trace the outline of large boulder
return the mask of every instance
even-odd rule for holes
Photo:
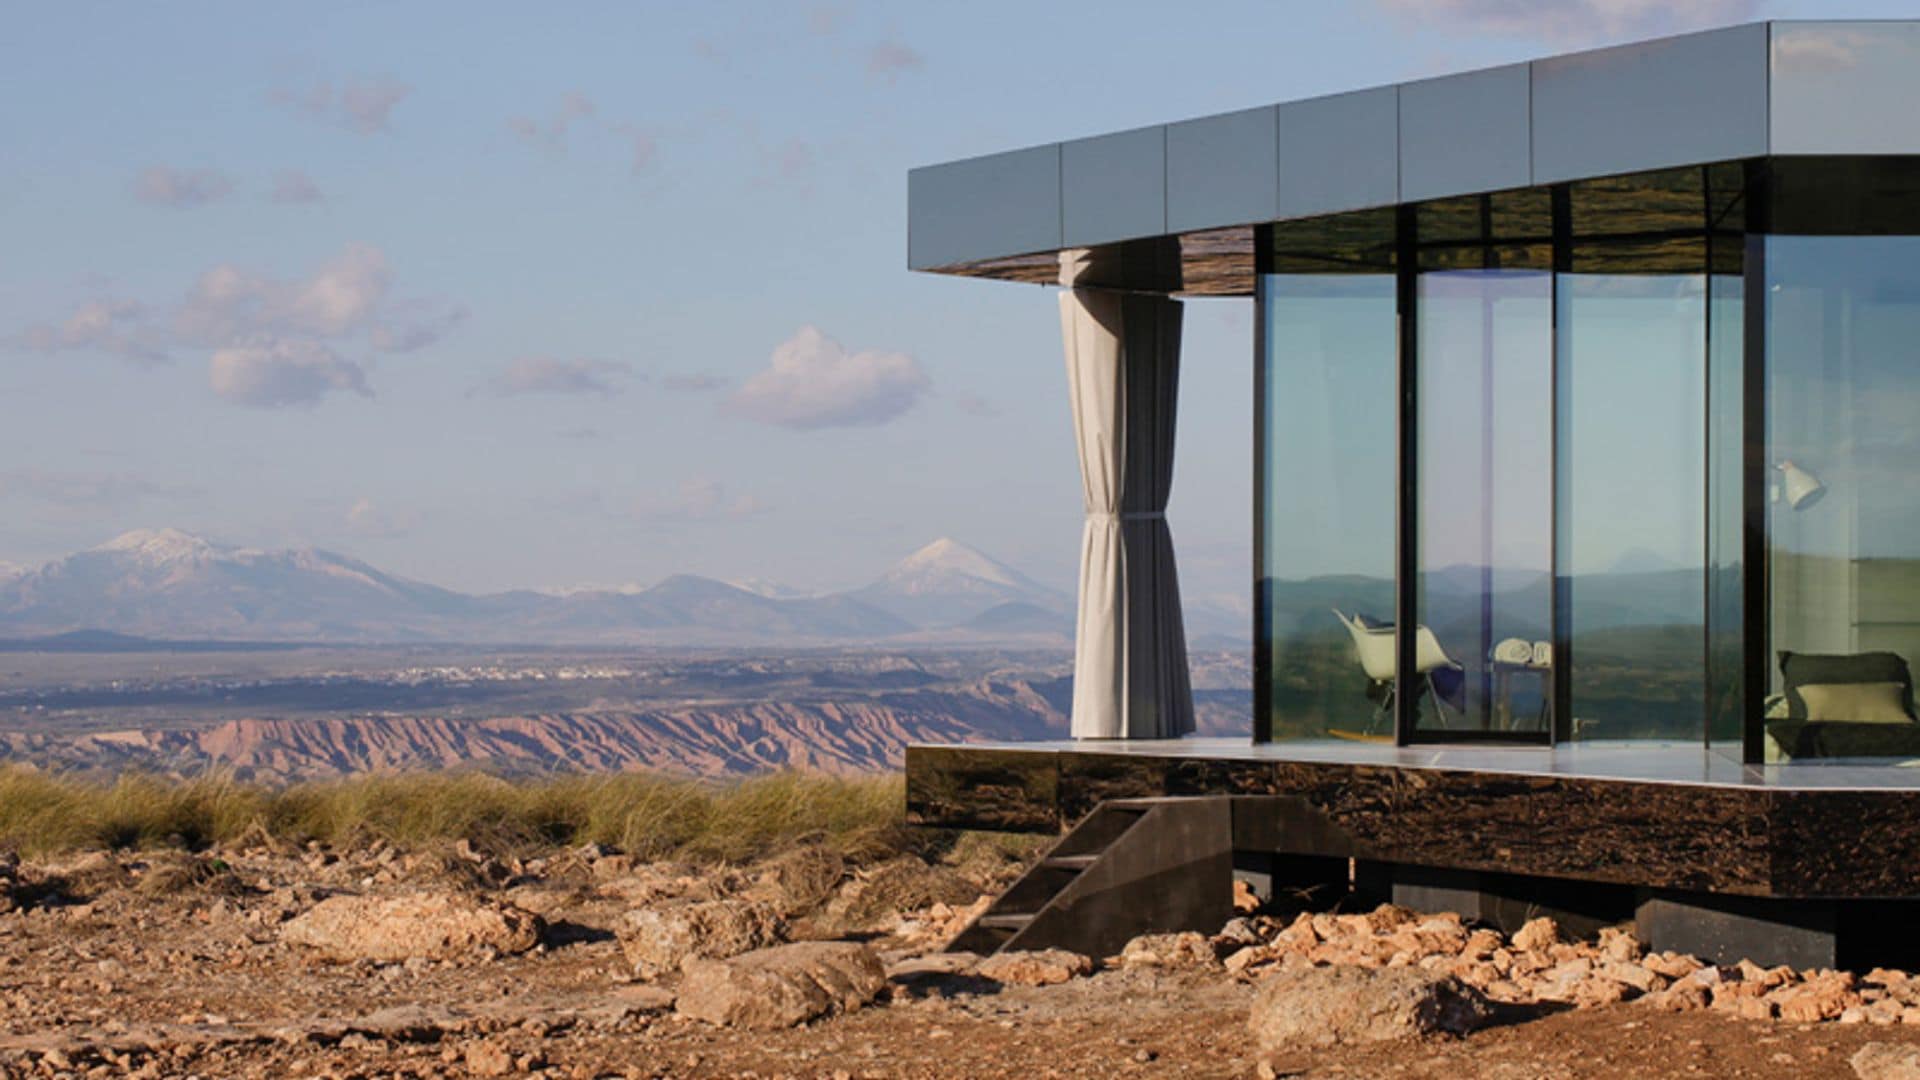
[[[679,1014],[716,1025],[763,1029],[787,1028],[828,1014],[852,1011],[873,1000],[886,985],[886,974],[877,953],[863,944],[843,942],[803,942],[754,951],[726,960],[689,960],[675,1005]]]
[[[1849,1058],[1852,1069],[1859,1080],[1920,1080],[1920,1046],[1896,1043],[1872,1042],[1864,1045]]]
[[[617,924],[616,933],[624,955],[641,977],[655,978],[677,971],[692,959],[724,959],[784,941],[786,929],[777,911],[767,903],[747,900],[676,901],[629,911]]]
[[[427,893],[388,897],[344,895],[329,897],[282,926],[282,941],[315,949],[331,959],[346,962],[363,959],[383,963],[395,963],[417,958],[440,960],[486,953],[513,954],[529,951],[539,942],[545,926],[539,916],[511,905],[456,893]]]
[[[1452,977],[1407,967],[1374,969],[1339,966],[1282,970],[1259,983],[1248,1026],[1261,1050],[1375,1042],[1438,1033],[1464,1034],[1489,1022],[1493,1009],[1484,996]]]

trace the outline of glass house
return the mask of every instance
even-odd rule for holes
[[[1920,904],[1920,768],[1913,670],[1920,665],[1920,108],[1920,21],[1757,23],[1039,146],[913,170],[908,179],[910,268],[1058,288],[1087,507],[1072,738],[1049,743],[908,749],[909,811],[925,824],[1062,829],[1108,798],[1221,794],[1278,799],[1246,836],[1287,858],[1327,859],[1424,897],[1500,896],[1529,910],[1576,900],[1634,910],[1675,948],[1700,918],[1751,919],[1794,958],[1829,961],[1868,903]],[[1168,501],[1181,302],[1215,296],[1250,303],[1254,490],[1252,740],[1194,738]]]
[[[1339,737],[1414,743],[1611,743],[1703,748],[1747,764],[1920,757],[1911,672],[1920,658],[1920,377],[1920,158],[1814,155],[1714,163],[1447,198],[1263,226],[1256,231],[1259,327],[1256,741]]]

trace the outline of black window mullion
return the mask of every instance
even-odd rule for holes
[[[1418,270],[1415,208],[1404,204],[1396,211],[1396,291],[1399,338],[1398,363],[1399,401],[1396,509],[1395,698],[1395,745],[1407,746],[1413,741],[1418,720],[1418,681],[1414,673],[1416,662],[1418,532],[1417,528],[1417,278]]]

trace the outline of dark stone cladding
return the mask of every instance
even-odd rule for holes
[[[1179,795],[1276,795],[1278,853],[1353,858],[1379,862],[1758,897],[1797,898],[1920,898],[1920,790],[1785,789],[1324,762],[1260,761],[954,746],[907,749],[908,822],[925,826],[1058,833],[1106,799]]]

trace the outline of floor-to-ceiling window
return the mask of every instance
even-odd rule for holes
[[[1276,737],[1446,739],[1458,735],[1660,742],[1770,760],[1920,759],[1912,668],[1920,659],[1920,253],[1920,161],[1809,158],[1689,169],[1436,202],[1271,227],[1261,277],[1259,696],[1265,707],[1255,726]]]
[[[1420,260],[1416,294],[1415,385],[1416,636],[1410,700],[1416,737],[1482,734],[1546,738],[1552,694],[1551,637],[1553,346],[1548,203],[1544,192],[1521,192],[1440,201],[1422,206],[1414,218]]]
[[[1705,437],[1707,316],[1703,170],[1685,169],[1568,185],[1557,285],[1558,444],[1557,541],[1562,633],[1566,643],[1566,734],[1577,740],[1704,740],[1705,729]]]
[[[1775,757],[1920,756],[1920,723],[1915,723],[1911,670],[1920,660],[1920,236],[1778,236],[1766,238],[1766,435],[1769,638],[1776,655],[1767,705],[1768,750]]]
[[[1266,716],[1274,739],[1339,736],[1392,739],[1395,578],[1395,493],[1397,482],[1397,309],[1392,214],[1376,211],[1276,233],[1270,273],[1262,276],[1261,529],[1261,663]]]

